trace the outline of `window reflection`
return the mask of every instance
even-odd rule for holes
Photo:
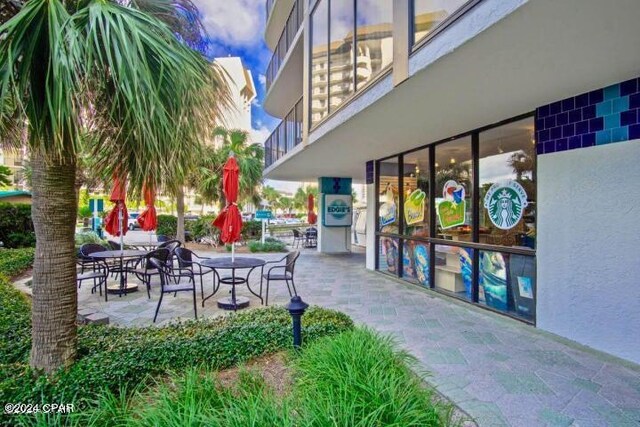
[[[393,52],[393,45],[392,26],[393,18],[392,14],[393,4],[392,0],[357,0],[356,56],[357,60],[357,89],[371,80],[383,69],[392,62]]]
[[[328,88],[327,84],[328,68],[328,52],[327,48],[328,36],[328,0],[320,0],[316,8],[311,16],[312,34],[311,75],[311,82],[310,86],[311,94],[311,106],[310,111],[312,126],[328,115]]]
[[[410,236],[429,237],[429,175],[430,171],[429,154],[428,148],[404,155],[403,175],[405,200],[403,211],[405,218],[405,230],[404,234]]]
[[[441,23],[457,10],[465,4],[469,0],[414,0],[414,14],[413,18],[414,24],[414,42],[418,42],[429,34]]]
[[[353,41],[354,17],[354,6],[352,1],[332,1],[331,5],[330,28],[330,50],[329,55],[330,73],[330,81],[329,86],[330,102],[329,107],[330,111],[335,109],[354,92]]]

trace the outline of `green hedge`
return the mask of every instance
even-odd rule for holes
[[[35,247],[35,234],[31,216],[31,205],[25,204],[12,204],[2,202],[0,205],[0,240],[6,248],[10,248]]]
[[[265,240],[264,244],[260,241],[250,241],[248,245],[249,251],[253,253],[256,252],[286,252],[286,245],[285,243],[275,239],[271,239],[270,241]]]
[[[34,255],[34,248],[23,248],[21,249],[0,249],[0,275],[6,276],[8,279],[19,275],[28,269],[33,265]]]
[[[163,235],[168,237],[172,239],[176,237],[177,233],[177,217],[170,215],[158,215],[157,217],[158,223],[156,231],[157,235]]]
[[[162,375],[200,365],[216,369],[226,368],[260,355],[271,353],[291,347],[292,339],[290,314],[283,308],[272,307],[249,311],[218,318],[173,324],[165,327],[129,328],[119,328],[111,326],[80,326],[78,332],[78,359],[73,366],[49,379],[35,376],[26,363],[30,346],[28,314],[14,334],[10,334],[6,340],[7,350],[0,355],[0,402],[56,402],[75,403],[80,408],[93,406],[97,395],[106,388],[116,393],[123,387],[131,388],[155,376]],[[312,342],[321,337],[336,334],[352,328],[353,324],[349,317],[339,312],[314,307],[309,309],[303,318],[303,335],[306,342]],[[2,301],[27,313],[28,309],[19,295],[11,294],[10,298],[15,301]],[[14,314],[2,321],[2,325],[9,325]]]

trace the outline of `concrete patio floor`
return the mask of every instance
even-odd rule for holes
[[[476,308],[365,269],[363,254],[328,256],[304,250],[296,267],[296,285],[299,293],[306,302],[343,311],[357,322],[392,335],[419,360],[417,369],[429,371],[428,381],[444,395],[469,414],[482,426],[640,426],[640,367],[580,346],[511,319]],[[144,291],[121,297],[112,294],[107,304],[96,294],[91,294],[88,282],[79,292],[79,308],[89,308],[108,314],[113,325],[151,325],[158,296],[158,285],[153,289],[150,301]],[[192,297],[187,293],[166,297],[160,310],[159,321],[160,326],[176,318],[193,318]],[[229,295],[224,288],[201,308],[198,291],[198,314],[205,316],[220,315],[214,300]],[[287,303],[289,296],[283,283],[275,283],[270,291],[270,305]],[[259,307],[259,300],[251,296],[251,307]],[[239,287],[239,295],[250,296],[245,288]],[[257,255],[272,260],[283,255]],[[224,254],[201,253],[206,256],[224,256]],[[252,284],[259,280],[259,274],[254,274]]]

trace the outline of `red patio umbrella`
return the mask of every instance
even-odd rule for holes
[[[126,180],[114,176],[114,182],[110,197],[111,202],[115,203],[115,207],[107,216],[105,220],[105,229],[111,236],[119,236],[121,249],[123,248],[123,237],[126,233],[128,228],[126,225],[128,221],[128,212],[125,204],[126,194]]]
[[[315,224],[317,220],[317,216],[314,212],[314,195],[309,193],[308,198],[308,206],[307,204],[308,211],[308,215],[307,220],[308,218],[308,223],[311,225]]]
[[[232,243],[232,260],[235,254],[233,243],[240,239],[242,226],[242,218],[237,206],[237,202],[239,182],[239,168],[235,157],[231,156],[227,161],[223,169],[223,190],[227,204],[223,210],[213,222],[213,225],[221,230],[221,239],[223,243]]]
[[[154,231],[157,227],[157,216],[156,209],[154,205],[155,201],[155,193],[153,185],[145,185],[143,188],[143,195],[146,205],[146,209],[138,216],[137,220],[141,227],[142,231]]]

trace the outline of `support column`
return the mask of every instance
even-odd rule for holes
[[[376,229],[376,216],[377,212],[376,207],[376,195],[377,193],[375,183],[366,185],[366,196],[367,194],[366,203],[367,207],[366,214],[366,268],[370,270],[375,270],[376,268],[375,262],[376,256],[376,243],[375,245],[376,237],[375,233]]]
[[[318,182],[319,192],[318,247],[318,251],[322,253],[330,253],[335,254],[351,252],[351,244],[352,222],[353,217],[352,182],[352,178],[326,177],[321,177]]]

